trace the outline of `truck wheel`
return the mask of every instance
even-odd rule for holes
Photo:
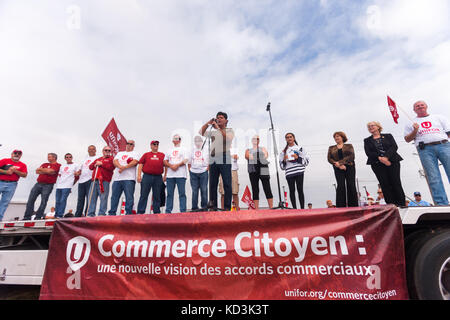
[[[404,241],[405,249],[406,278],[407,280],[408,291],[411,299],[418,299],[417,292],[415,285],[414,277],[415,263],[417,255],[419,251],[426,242],[432,237],[437,234],[431,230],[427,230],[423,229],[415,232],[407,236]]]
[[[421,300],[450,300],[450,230],[445,230],[436,233],[433,237],[427,237],[426,242],[421,245],[416,254],[413,263],[412,277],[413,285],[415,290],[414,295]]]

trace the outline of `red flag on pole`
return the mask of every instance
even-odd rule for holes
[[[255,209],[256,207],[254,201],[252,199],[250,190],[248,186],[246,186],[243,196],[241,200],[243,202],[248,205],[249,209]]]
[[[119,130],[113,117],[112,119],[107,126],[102,134],[103,139],[105,140],[107,144],[112,150],[113,155],[115,156],[118,152],[123,151],[125,151],[126,147],[127,140],[125,138]]]
[[[366,191],[366,196],[367,198],[370,197],[370,193],[368,192],[366,187],[364,185],[365,193]]]
[[[396,124],[398,124],[398,120],[399,116],[397,109],[396,103],[388,96],[387,95],[388,104],[390,111],[392,115],[393,119]]]

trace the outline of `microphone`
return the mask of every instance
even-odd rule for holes
[[[266,111],[270,111],[271,103],[269,102],[266,108]]]

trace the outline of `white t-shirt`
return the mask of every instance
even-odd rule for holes
[[[449,139],[446,132],[450,132],[450,124],[449,120],[445,117],[441,115],[428,115],[430,116],[418,118],[420,117],[416,117],[413,121],[419,124],[419,129],[416,136],[414,141],[416,146],[418,146],[420,142],[429,143],[436,142]],[[411,122],[409,124],[405,126],[404,136],[409,135],[414,130]]]
[[[238,163],[238,159],[234,159],[234,155],[237,155],[237,150],[233,148],[231,148],[230,151],[231,157],[232,171],[235,171],[239,169]]]
[[[75,172],[79,170],[79,165],[72,163],[73,164],[69,164],[61,165],[56,183],[56,189],[70,189],[72,188],[74,184]]]
[[[189,156],[187,152],[184,148],[180,147],[175,147],[165,154],[165,156],[164,160],[166,160],[171,164],[178,164],[184,161],[189,159]],[[186,165],[182,165],[175,171],[169,168],[167,168],[167,178],[187,178],[187,172]]]
[[[208,148],[205,147],[204,149],[194,147],[191,152],[189,159],[189,163],[191,167],[190,171],[194,173],[202,173],[206,171],[208,167],[209,163],[209,152]]]
[[[96,159],[99,157],[95,156],[88,156],[84,161],[79,167],[81,168],[81,174],[78,182],[81,183],[83,183],[87,181],[92,179],[92,170],[89,169],[89,165]]]
[[[126,169],[120,173],[119,172],[119,168],[115,168],[114,176],[113,180],[118,181],[131,180],[135,181],[136,179],[136,170],[137,166],[136,166]],[[119,164],[123,166],[124,166],[128,165],[128,161],[135,160],[139,161],[140,158],[137,152],[133,151],[127,152],[128,151],[118,152],[117,154],[114,159],[114,160],[118,160]]]

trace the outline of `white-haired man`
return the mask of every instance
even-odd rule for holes
[[[431,115],[428,112],[428,105],[423,101],[417,101],[414,105],[414,111],[417,115],[413,123],[408,124],[405,128],[405,141],[408,142],[414,141],[418,151],[418,153],[427,176],[433,199],[436,205],[447,205],[449,204],[445,189],[439,168],[439,161],[441,162],[446,172],[449,183],[450,183],[450,144],[448,140],[450,133],[450,123],[447,117],[435,114]]]

